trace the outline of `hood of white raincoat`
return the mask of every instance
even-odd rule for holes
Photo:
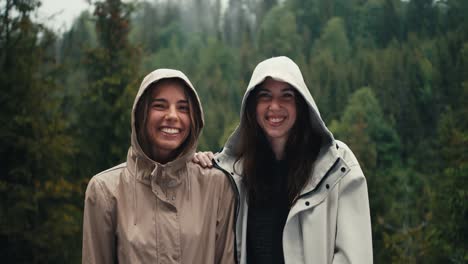
[[[240,116],[240,122],[238,126],[227,141],[223,150],[226,154],[237,157],[238,155],[237,150],[240,134],[240,128],[245,124],[244,116],[244,112],[246,108],[247,99],[251,92],[268,77],[270,77],[275,80],[288,83],[299,92],[305,100],[309,108],[312,127],[322,138],[322,148],[332,143],[334,138],[332,134],[328,129],[322,119],[316,104],[304,80],[301,72],[296,63],[289,58],[284,56],[269,58],[268,59],[258,64],[253,73],[242,101]]]

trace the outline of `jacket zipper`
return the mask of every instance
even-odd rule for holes
[[[328,176],[328,175],[332,170],[338,163],[339,162],[339,158],[337,158],[334,163],[328,170],[317,185],[316,186],[316,187],[309,191],[300,195],[296,196],[295,200],[294,198],[292,205],[291,206],[291,209],[296,202],[296,201],[303,197],[308,195],[315,191],[324,181]]]
[[[235,198],[235,210],[234,223],[233,228],[234,226],[234,231],[235,237],[234,235],[235,242],[234,240],[235,251],[234,249],[235,255],[235,260],[237,264],[240,262],[239,257],[237,253],[237,231],[236,233],[237,225],[237,221],[239,213],[240,207],[240,194],[236,184],[233,178],[228,171],[227,171],[220,166],[219,165],[215,160],[212,160],[214,167],[222,171],[228,178],[232,186],[233,185],[234,187],[236,200]]]

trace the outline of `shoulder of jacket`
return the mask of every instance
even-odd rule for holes
[[[223,150],[221,153],[217,153],[214,158],[216,164],[221,168],[233,176],[236,172],[241,171],[242,171],[242,160],[238,161],[236,157],[233,156],[228,154]]]
[[[339,140],[335,140],[335,144],[339,154],[342,159],[346,162],[349,167],[358,166],[359,166],[359,163],[357,159],[352,151],[348,146],[348,145],[343,142]]]
[[[123,163],[106,170],[99,173],[93,176],[88,184],[88,186],[91,184],[96,183],[102,188],[112,193],[115,189],[116,188],[120,178],[120,176],[122,172],[126,167],[126,163]]]
[[[189,162],[187,166],[190,172],[199,176],[205,179],[213,180],[214,179],[221,179],[226,177],[222,171],[218,169],[214,168],[204,168],[199,165],[192,162]]]
[[[199,181],[208,182],[211,189],[218,189],[222,190],[228,187],[233,189],[233,183],[230,175],[226,172],[214,167],[212,168],[203,168],[197,164],[192,163],[188,165],[189,171],[192,175],[189,176],[193,177],[197,177]]]
[[[350,148],[344,142],[337,140],[335,140],[336,147],[340,156],[341,159],[346,163],[348,167],[348,171],[343,179],[345,183],[346,182],[351,182],[356,180],[360,181],[364,180],[365,182],[365,176],[356,157]]]

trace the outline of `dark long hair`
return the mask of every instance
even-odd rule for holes
[[[238,151],[239,155],[237,162],[242,159],[243,169],[242,173],[243,177],[243,183],[246,187],[250,202],[260,201],[268,199],[269,182],[271,178],[271,165],[275,158],[274,154],[262,128],[258,124],[256,117],[256,109],[258,88],[255,88],[247,98],[245,110],[243,114],[243,124],[240,128],[240,143]],[[309,108],[303,97],[294,89],[296,96],[296,109],[297,115],[296,120],[289,134],[285,148],[285,153],[284,157],[288,167],[287,186],[289,205],[291,206],[306,184],[312,172],[313,165],[318,155],[322,141],[321,135],[317,131],[313,131]]]

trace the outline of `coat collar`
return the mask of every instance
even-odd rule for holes
[[[325,177],[335,164],[339,158],[339,154],[335,144],[329,144],[322,147],[316,160],[311,166],[313,166],[312,173],[307,183],[304,187],[299,196],[303,195],[310,192],[314,190]]]
[[[336,141],[332,141],[333,143],[328,144],[322,147],[320,152],[315,162],[310,165],[313,166],[312,173],[310,176],[308,181],[303,189],[298,196],[301,196],[308,193],[314,191],[317,187],[324,179],[337,163],[340,159],[343,163],[344,162],[340,157],[338,149],[338,144]],[[241,180],[242,176],[238,173],[242,173],[242,161],[235,163],[236,159],[233,151],[228,148],[224,148],[223,151],[216,156],[215,159],[219,166],[231,174],[238,185],[241,184]]]
[[[136,151],[130,146],[127,157],[127,167],[131,175],[141,182],[147,185],[152,185],[152,183],[156,183],[161,186],[165,186],[174,187],[180,184],[184,174],[180,172],[186,169],[187,163],[193,155],[194,150],[189,151],[172,161],[165,164],[162,164],[152,160],[140,152]]]

